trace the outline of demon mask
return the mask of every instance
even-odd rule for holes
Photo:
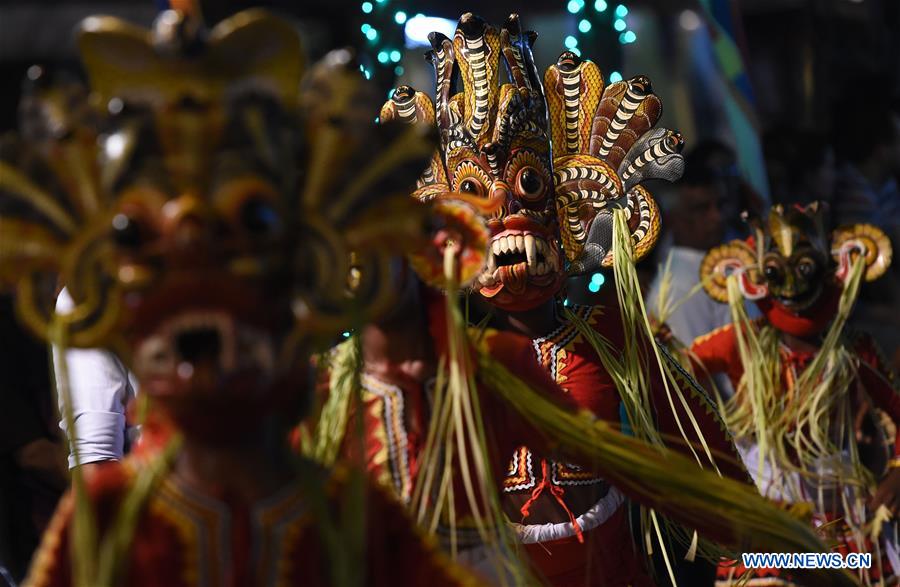
[[[77,303],[74,311],[64,316],[69,345],[112,347],[131,365],[146,392],[188,434],[238,433],[285,396],[299,397],[306,386],[305,367],[311,346],[328,341],[353,321],[365,320],[390,302],[392,258],[423,238],[423,216],[407,193],[434,148],[413,126],[375,126],[372,114],[378,106],[347,51],[331,53],[298,94],[304,67],[299,37],[290,24],[259,11],[241,12],[209,30],[177,11],[166,11],[149,31],[106,16],[86,19],[78,41],[95,103],[103,109],[100,124],[88,123],[80,108],[53,105],[70,97],[52,89],[29,98],[21,144],[4,152],[0,185],[0,283],[17,286],[19,312],[36,334],[46,337],[53,319],[50,302],[56,282],[66,286]]]
[[[858,224],[839,228],[828,235],[824,230],[825,204],[815,202],[805,207],[791,207],[773,206],[765,223],[749,219],[755,235],[746,241],[736,240],[711,250],[702,263],[700,276],[709,295],[720,303],[728,301],[726,282],[729,275],[736,274],[742,295],[747,299],[755,300],[775,328],[797,335],[808,335],[821,331],[835,313],[840,292],[849,276],[852,262],[862,254],[865,267],[864,279],[871,281],[881,276],[890,265],[892,252],[890,242],[881,230],[869,224]]]
[[[512,15],[499,31],[470,13],[461,18],[453,41],[436,32],[430,36],[434,50],[428,54],[436,72],[436,107],[423,93],[401,86],[382,110],[382,117],[438,124],[442,148],[420,181],[416,195],[422,199],[451,198],[466,200],[487,218],[491,234],[487,259],[474,286],[477,292],[502,309],[515,311],[533,308],[552,298],[560,289],[566,276],[593,271],[612,264],[612,210],[624,208],[637,260],[647,253],[657,241],[660,215],[651,196],[639,183],[648,178],[677,179],[683,168],[681,136],[669,130],[653,128],[661,113],[661,105],[644,76],[606,86],[598,66],[567,51],[545,74],[543,86],[532,57],[533,32],[522,32],[517,15]],[[500,62],[505,66],[509,83],[499,84]],[[455,76],[462,78],[462,92],[453,93]]]

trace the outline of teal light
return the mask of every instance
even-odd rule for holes
[[[605,276],[601,273],[595,273],[591,276],[591,280],[588,286],[589,291],[596,293],[598,292],[605,282]]]
[[[349,331],[345,331],[342,333],[344,338],[349,338],[351,334]]]
[[[607,8],[608,6],[606,1],[604,0],[597,0],[594,4],[594,9],[598,12],[604,12]]]
[[[617,31],[624,31],[626,28],[626,23],[623,19],[619,18],[621,19],[616,19],[614,22],[614,29]]]
[[[373,41],[377,40],[378,34],[377,30],[373,28],[369,28],[369,29],[365,34],[368,40]]]
[[[578,0],[570,0],[567,5],[568,11],[573,14],[577,13],[584,4]]]
[[[372,3],[367,1],[362,3],[361,8],[363,12],[367,14],[372,12],[374,7]]]
[[[569,306],[569,300],[566,298],[563,303],[564,306]]]
[[[580,32],[585,33],[589,32],[591,30],[592,26],[590,21],[586,19],[582,19],[579,23],[578,27]]]
[[[400,76],[404,75],[404,67],[401,65],[397,65],[394,70],[395,75]]]
[[[361,28],[361,32],[366,35],[371,28],[372,28],[370,24],[366,23],[363,23],[360,28]]]
[[[390,59],[391,61],[396,63],[400,61],[402,54],[397,50],[392,50],[390,53]]]
[[[623,79],[621,74],[617,71],[612,71],[609,76],[609,80],[611,83],[620,81]]]
[[[615,15],[620,18],[624,18],[628,13],[628,10],[626,6],[620,4],[616,7],[615,11]]]
[[[377,54],[377,58],[380,63],[385,64],[387,63],[389,59],[389,54],[385,51],[381,51]]]
[[[403,11],[397,11],[394,16],[394,19],[397,24],[404,24],[407,20],[407,14]]]
[[[382,4],[386,2],[386,0],[375,0],[377,4]]]
[[[632,43],[636,41],[636,34],[632,31],[627,31],[622,35],[624,39],[623,42],[626,43]]]
[[[565,47],[571,50],[576,48],[578,44],[576,37],[570,35],[565,38],[564,43]]]
[[[580,57],[581,56],[581,52],[579,48],[578,47],[574,47],[569,50],[572,52],[572,53]]]

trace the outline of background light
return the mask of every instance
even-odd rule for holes
[[[395,75],[400,76],[404,75],[404,67],[401,65],[397,65],[394,70]]]
[[[574,14],[578,12],[581,8],[581,3],[577,0],[570,0],[567,5],[567,9],[570,13]]]
[[[625,30],[627,26],[625,21],[621,19],[616,19],[614,22],[614,27],[616,31],[620,31],[620,32]]]
[[[363,23],[361,26],[361,31],[364,35],[365,34],[372,28],[371,25],[367,23]]]
[[[397,11],[395,14],[394,19],[397,24],[404,24],[407,20],[407,16],[405,12],[403,11]]]
[[[441,32],[452,39],[456,29],[456,21],[443,18],[430,17],[419,14],[407,20],[405,24],[406,48],[431,47],[430,43],[428,40],[428,34],[433,31]]]
[[[572,52],[572,53],[580,57],[581,56],[581,52],[579,48],[578,47],[574,47],[569,50]]]
[[[621,74],[617,71],[614,71],[610,73],[609,77],[609,81],[612,83],[620,81],[623,79]]]
[[[594,273],[588,286],[589,291],[593,293],[597,293],[605,282],[605,276],[601,273]]]
[[[385,51],[381,51],[377,54],[377,58],[379,62],[383,64],[387,63],[389,59],[389,54]]]
[[[700,17],[698,15],[695,11],[687,9],[682,11],[679,16],[679,25],[684,29],[690,31],[696,30],[700,27],[701,23]]]
[[[628,13],[628,10],[626,6],[622,5],[618,5],[615,10],[615,15],[620,18],[624,18]]]
[[[370,41],[374,41],[377,39],[378,35],[377,31],[373,28],[369,28],[368,32],[367,30],[365,34],[365,35]]]
[[[602,12],[606,10],[608,6],[606,1],[604,0],[597,0],[594,4],[594,9],[598,12]]]
[[[636,41],[636,34],[632,31],[627,31],[622,35],[624,38],[624,42],[627,43],[632,43]]]
[[[367,14],[372,12],[374,7],[372,3],[367,1],[362,3],[361,8],[363,12]]]
[[[578,27],[580,32],[585,33],[589,32],[590,31],[592,26],[590,21],[586,19],[582,19],[579,23]]]
[[[564,43],[565,47],[569,49],[573,49],[577,47],[578,41],[575,36],[570,35],[565,38]]]
[[[395,63],[400,61],[402,54],[397,50],[392,50],[390,53],[390,60]]]

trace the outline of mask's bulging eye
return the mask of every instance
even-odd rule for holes
[[[525,198],[533,200],[537,199],[543,196],[544,189],[545,185],[539,171],[529,166],[522,169],[518,175],[518,188],[520,192]]]
[[[814,275],[816,271],[816,267],[815,263],[810,260],[803,260],[798,263],[797,267],[797,271],[799,275],[805,278],[809,278]]]
[[[471,179],[467,179],[462,181],[460,185],[460,191],[462,192],[474,194],[481,194],[484,190],[478,181]]]
[[[251,196],[240,206],[239,218],[242,225],[248,232],[254,235],[261,236],[272,234],[278,229],[279,221],[277,212],[270,202],[264,198]]]
[[[123,248],[132,249],[136,249],[140,247],[144,240],[145,235],[137,219],[124,213],[119,213],[114,216],[112,220],[112,238],[116,245]]]
[[[768,282],[773,283],[780,283],[782,280],[782,274],[781,270],[777,265],[773,264],[766,264],[763,271],[765,277]]]

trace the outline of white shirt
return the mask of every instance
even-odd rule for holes
[[[700,266],[706,252],[674,245],[670,249],[671,266],[671,281],[668,304],[681,303],[665,320],[675,337],[688,346],[699,336],[706,334],[731,322],[730,308],[726,305],[712,300],[702,288],[689,298],[683,300],[700,281]],[[658,299],[663,275],[661,270],[652,283],[647,300],[648,312],[658,316]]]
[[[82,464],[106,460],[117,460],[123,458],[127,434],[137,433],[126,426],[125,410],[128,404],[135,396],[138,388],[136,380],[115,354],[107,350],[68,348],[64,352],[54,344],[52,352],[57,389],[61,387],[61,368],[63,357],[68,371],[68,381],[76,430],[71,435],[67,429],[64,416],[60,422],[60,427],[69,437],[70,446],[69,467],[75,467],[74,447],[78,448]],[[69,312],[74,308],[74,301],[64,288],[57,299],[56,311],[61,314]],[[60,413],[64,414],[63,396],[58,394]]]

